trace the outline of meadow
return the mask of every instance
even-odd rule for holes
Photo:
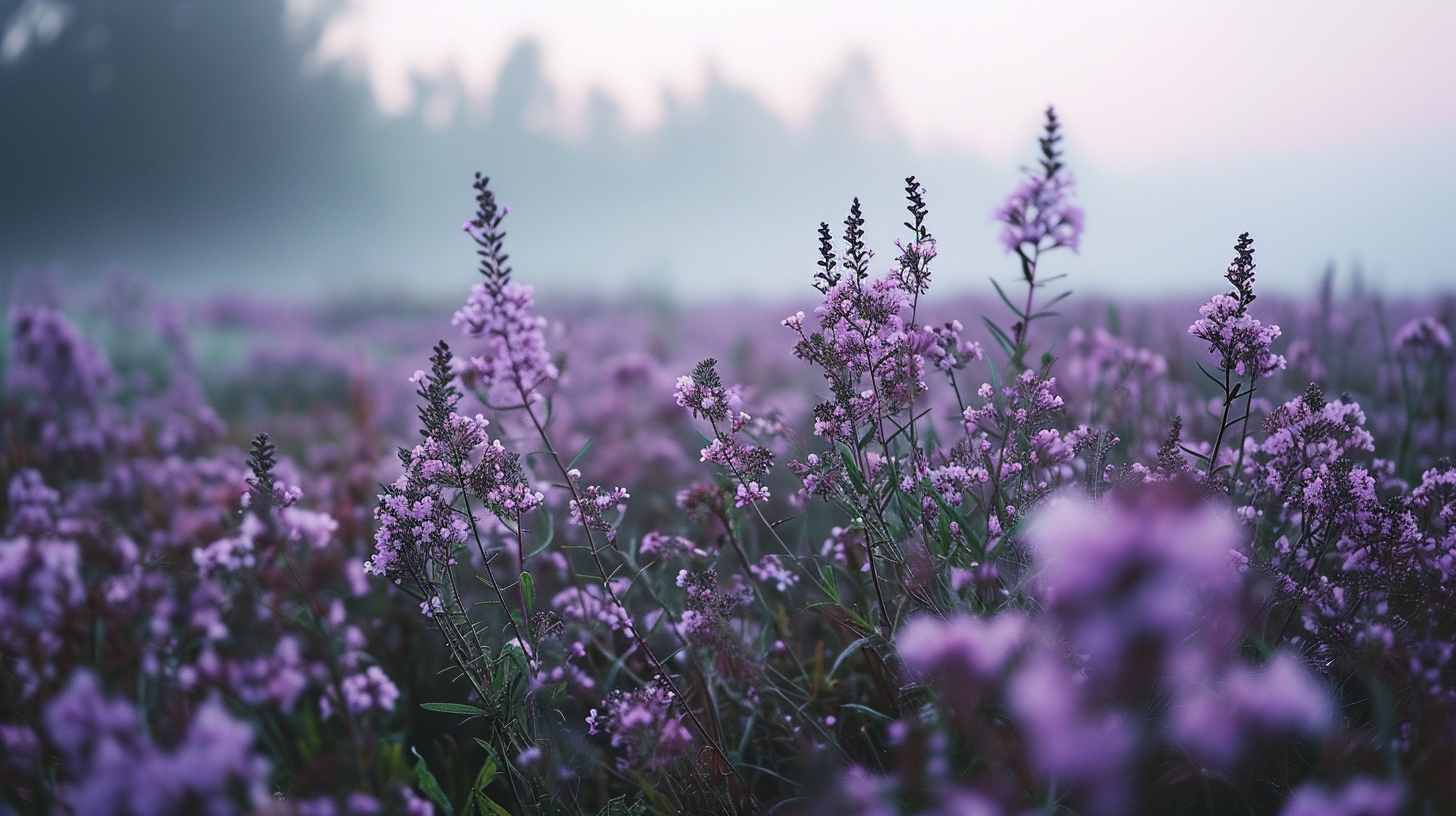
[[[1257,297],[1255,237],[1230,234],[1228,257],[1209,259],[1205,301],[1118,302],[1072,294],[1083,217],[1049,109],[1039,159],[995,213],[1007,264],[981,298],[935,298],[934,195],[907,177],[903,238],[875,254],[856,200],[841,223],[821,225],[802,300],[785,308],[599,300],[536,304],[528,273],[510,268],[506,209],[481,175],[462,239],[476,245],[479,270],[462,269],[455,310],[350,302],[303,307],[232,297],[182,307],[125,278],[86,299],[35,282],[12,293],[0,413],[0,814],[945,814],[1237,814],[1371,816],[1456,812],[1456,485],[1452,339],[1456,297],[1396,301],[1332,273],[1309,299]]]

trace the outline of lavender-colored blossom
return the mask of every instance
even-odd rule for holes
[[[1037,170],[1027,171],[1016,188],[994,212],[994,218],[1003,224],[999,239],[1007,252],[1037,252],[1065,246],[1077,251],[1084,226],[1083,210],[1072,202],[1071,196],[1075,183],[1060,161],[1060,126],[1052,107],[1046,110],[1046,131],[1041,141],[1043,157]]]
[[[640,557],[669,558],[676,556],[705,557],[709,554],[704,550],[698,547],[691,541],[681,536],[669,535],[655,531],[647,533],[643,536],[638,548],[638,553]]]
[[[22,679],[26,697],[43,676],[52,673],[51,663],[66,646],[67,620],[79,612],[85,600],[85,586],[82,580],[79,547],[73,542],[50,539],[33,540],[23,537],[0,541],[0,651],[15,662],[12,667]]]
[[[477,215],[463,226],[477,245],[484,280],[474,286],[464,306],[455,314],[453,322],[468,337],[485,341],[482,351],[459,362],[458,372],[467,385],[492,393],[505,392],[508,400],[529,402],[537,398],[541,388],[555,381],[560,375],[546,347],[544,336],[547,320],[532,313],[533,288],[513,280],[502,245],[504,234],[500,224],[509,210],[498,205],[486,179],[478,175],[475,184],[478,206]]]
[[[654,680],[642,688],[629,693],[614,690],[600,709],[592,709],[587,721],[590,734],[606,733],[615,752],[619,769],[662,768],[687,755],[694,739],[680,717],[672,714],[676,698],[663,682]]]
[[[1405,798],[1403,787],[1399,782],[1362,778],[1356,778],[1346,783],[1335,792],[1315,784],[1307,783],[1295,791],[1280,811],[1280,816],[1396,816],[1400,811]]]
[[[736,489],[734,499],[735,507],[743,507],[758,503],[765,502],[770,498],[769,489],[757,482],[739,483]]]
[[[798,582],[799,576],[790,570],[779,556],[774,554],[764,555],[757,564],[749,564],[748,568],[753,577],[764,583],[775,583],[777,591],[784,592]]]
[[[1177,483],[1116,493],[1099,506],[1074,498],[1058,498],[1045,507],[1028,531],[1028,543],[1037,561],[1035,592],[1051,613],[1063,620],[1069,637],[1103,679],[1116,684],[1156,680],[1155,666],[1172,659],[1188,642],[1197,642],[1211,654],[1222,654],[1238,631],[1236,623],[1223,617],[1220,609],[1242,581],[1229,562],[1229,551],[1243,549],[1243,533],[1231,515],[1199,502],[1191,487]],[[1136,668],[1142,672],[1137,678],[1126,674]]]
[[[610,597],[597,584],[589,584],[581,588],[570,587],[561,591],[552,598],[551,605],[560,612],[564,620],[587,624],[596,623],[603,624],[613,631],[628,629],[632,626],[632,619],[628,611]],[[612,588],[614,592],[619,593],[627,588],[628,583],[624,580]]]
[[[966,689],[990,689],[999,684],[1011,660],[1022,647],[1027,625],[1026,619],[1017,613],[1007,613],[988,619],[958,613],[947,619],[924,615],[912,619],[896,635],[896,645],[907,670],[916,677],[934,677],[947,693],[960,693]]]
[[[1127,812],[1134,797],[1133,758],[1139,746],[1139,735],[1131,718],[1118,710],[1100,710],[1084,705],[1082,683],[1071,668],[1048,654],[1035,655],[1012,677],[1008,690],[1009,703],[1028,739],[1033,758],[1045,772],[1080,795],[1085,803],[1084,813],[1106,816]]]
[[[1307,671],[1295,657],[1281,651],[1258,670],[1238,665],[1212,688],[1198,688],[1187,698],[1174,703],[1173,732],[1176,740],[1210,766],[1228,769],[1256,741],[1263,745],[1278,739],[1306,736],[1319,737],[1332,726],[1333,708],[1328,689]]]
[[[1264,378],[1286,367],[1285,357],[1272,353],[1273,341],[1281,335],[1281,329],[1276,325],[1266,326],[1248,313],[1248,307],[1256,298],[1253,289],[1254,273],[1253,244],[1247,233],[1240,235],[1236,248],[1236,255],[1225,276],[1234,287],[1228,294],[1216,295],[1200,309],[1201,318],[1189,326],[1188,333],[1209,343],[1209,351],[1219,355],[1222,369],[1253,380]]]
[[[1415,358],[1442,356],[1451,349],[1452,341],[1449,330],[1435,318],[1427,316],[1412,320],[1400,328],[1394,336],[1393,343],[1397,351],[1403,355]]]
[[[374,710],[381,711],[394,711],[400,692],[392,680],[377,666],[370,666],[365,671],[345,677],[341,683],[344,702],[349,712],[358,715]],[[332,714],[335,701],[331,690],[330,694],[319,699],[322,716],[327,720]]]
[[[1200,309],[1201,318],[1189,326],[1188,333],[1209,343],[1210,351],[1219,354],[1221,367],[1243,376],[1249,376],[1256,379],[1269,376],[1286,365],[1285,358],[1272,352],[1273,341],[1280,336],[1282,330],[1276,325],[1264,326],[1259,320],[1249,316],[1234,298],[1226,295],[1216,295]]]
[[[50,703],[45,712],[48,733],[65,758],[64,772],[68,780],[59,790],[61,800],[76,813],[130,816],[194,813],[221,816],[242,812],[243,806],[261,805],[265,797],[266,761],[252,751],[253,735],[250,726],[233,718],[214,700],[196,710],[181,742],[168,752],[155,747],[128,703],[104,697],[92,675],[80,671],[72,679],[63,694]]]
[[[590,485],[578,491],[580,498],[572,500],[569,505],[571,516],[573,522],[590,530],[601,532],[609,543],[614,541],[616,536],[616,526],[604,516],[608,511],[615,510],[619,515],[625,511],[626,501],[630,496],[623,487],[607,489],[596,485]]]
[[[673,397],[678,405],[687,410],[695,417],[699,417],[715,424],[726,423],[732,413],[736,412],[741,404],[741,397],[735,392],[724,387],[715,368],[716,360],[709,358],[699,363],[690,375],[678,377]]]

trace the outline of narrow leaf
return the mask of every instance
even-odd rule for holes
[[[567,468],[569,470],[575,467],[593,445],[595,438],[593,435],[586,442],[580,450],[571,461]]]
[[[417,776],[417,786],[448,816],[453,816],[453,807],[441,788],[435,776],[430,772],[425,761],[416,748],[411,747],[411,751],[417,760],[414,770]]]
[[[1025,319],[1025,316],[1020,308],[1014,304],[1004,292],[997,281],[991,277],[991,281],[997,293],[1010,310],[1020,319]]]
[[[469,705],[450,703],[421,703],[420,707],[427,710],[443,713],[458,714],[473,716],[476,715],[485,715],[487,712],[479,708]]]
[[[534,581],[531,575],[527,572],[522,572],[520,576],[520,587],[524,600],[524,605],[527,610],[533,610],[535,605]]]
[[[527,557],[534,557],[547,549],[551,544],[554,538],[554,519],[552,514],[544,506],[538,507],[538,512],[545,520],[545,526],[546,532],[542,541],[532,552],[528,553]]]

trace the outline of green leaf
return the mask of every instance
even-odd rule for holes
[[[855,650],[869,642],[870,638],[861,638],[856,640],[844,649],[838,656],[833,663],[826,679],[832,678],[836,671],[847,657]]]
[[[475,781],[475,790],[482,793],[493,781],[497,775],[499,770],[494,758],[488,757],[482,766]]]
[[[569,470],[575,467],[593,445],[595,437],[591,436],[576,455],[571,461],[567,468]]]
[[[841,602],[836,580],[832,567],[828,564],[820,564],[820,568],[822,579],[820,583],[820,587],[831,600],[837,604]]]
[[[1015,345],[1004,332],[1004,331],[988,318],[982,317],[984,324],[988,327],[997,343],[1008,356],[1015,354]]]
[[[453,816],[453,807],[441,788],[435,776],[430,772],[424,759],[419,753],[417,749],[412,746],[411,751],[417,760],[415,767],[418,787],[448,816]]]
[[[526,609],[530,610],[534,609],[535,599],[534,581],[531,575],[527,572],[520,573],[520,586]]]
[[[538,512],[545,520],[546,535],[542,541],[534,550],[527,554],[528,558],[539,554],[547,549],[554,539],[554,518],[551,512],[543,505],[538,508]]]
[[[867,446],[874,436],[875,428],[872,424],[859,439],[859,447],[862,449]]]
[[[1010,310],[1020,319],[1025,319],[1022,310],[1013,303],[1004,292],[997,281],[993,278],[990,279],[997,293]]]
[[[476,790],[474,797],[482,811],[497,816],[511,816],[511,814],[484,794]]]
[[[893,721],[892,717],[876,710],[863,705],[850,703],[841,706],[841,708],[858,711],[880,721]]]
[[[420,707],[427,710],[443,713],[458,714],[471,716],[488,714],[485,710],[470,705],[450,703],[421,703]]]
[[[842,461],[846,469],[846,473],[857,490],[862,494],[867,492],[867,489],[860,473],[853,460],[851,451],[848,446],[841,442],[837,446]]]

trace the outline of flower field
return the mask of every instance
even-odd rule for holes
[[[0,814],[920,814],[1232,814],[1386,816],[1456,812],[1456,417],[1452,417],[1454,300],[1396,302],[1332,279],[1308,301],[1257,296],[1255,239],[1230,235],[1230,257],[1210,259],[1205,303],[1114,303],[1071,295],[1084,219],[1049,109],[1036,164],[994,213],[1007,261],[982,299],[936,299],[933,194],[909,177],[903,238],[875,255],[857,199],[840,225],[822,224],[801,303],[785,308],[560,302],[542,306],[507,256],[507,211],[481,175],[465,236],[478,249],[478,276],[462,270],[457,312],[357,306],[288,309],[232,298],[187,312],[121,281],[92,309],[61,309],[62,295],[41,285],[12,297],[0,408]]]

